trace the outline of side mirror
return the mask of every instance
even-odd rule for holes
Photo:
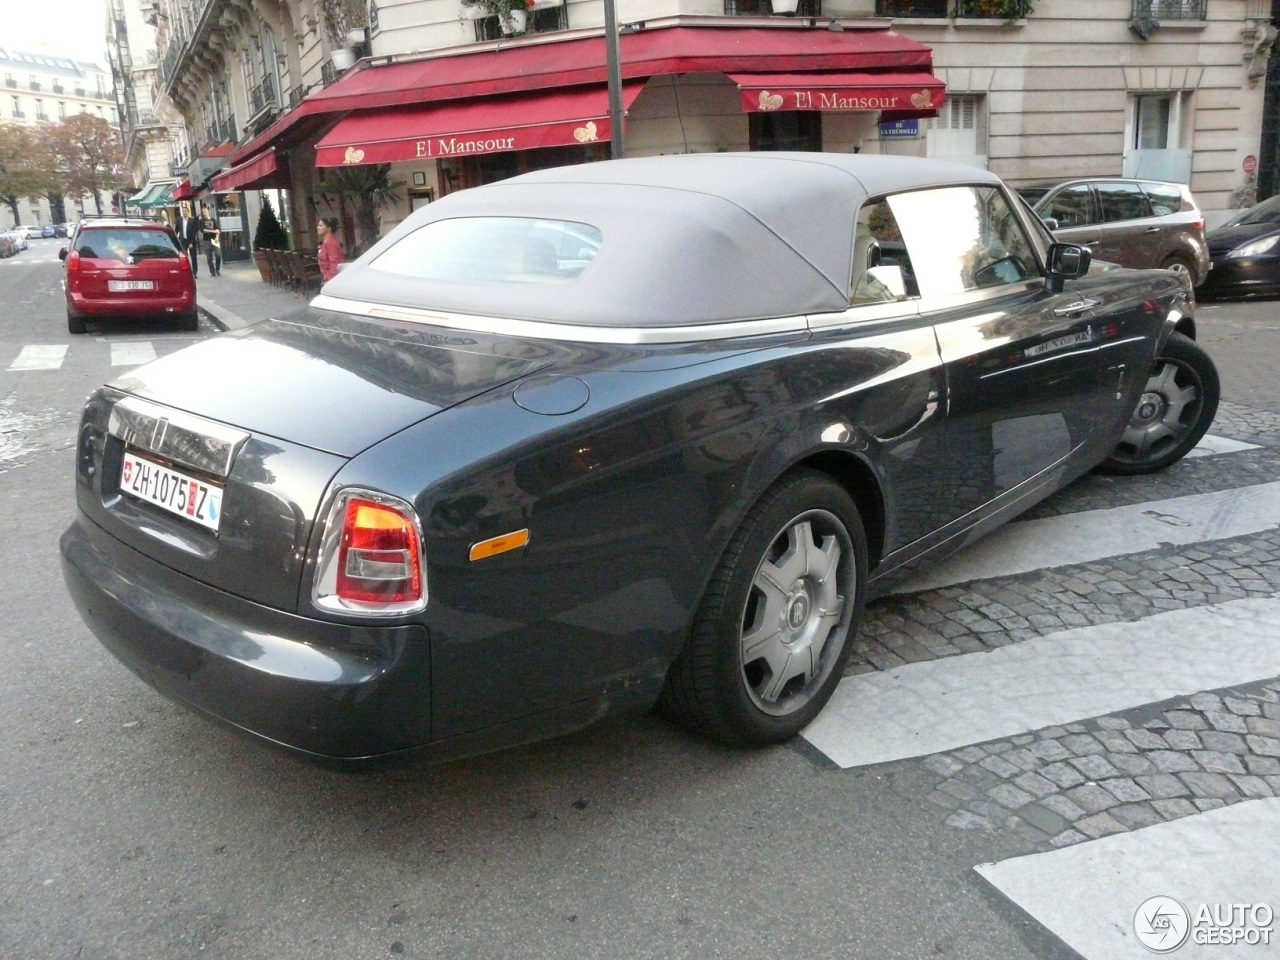
[[[68,249],[64,247],[59,249],[58,256],[61,261],[65,261],[68,254]]]
[[[1091,252],[1085,246],[1065,243],[1054,243],[1049,247],[1046,272],[1046,289],[1051,293],[1062,292],[1065,280],[1079,278],[1088,273],[1091,262]]]
[[[1051,231],[1059,229],[1060,225],[1059,221],[1055,218],[1051,216],[1042,215],[1041,220],[1045,227]]]

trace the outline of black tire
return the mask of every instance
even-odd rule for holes
[[[199,313],[197,309],[193,309],[188,313],[181,315],[179,322],[179,329],[185,331],[197,331],[199,328]]]
[[[858,510],[846,491],[825,474],[803,469],[783,478],[756,503],[732,538],[705,592],[687,645],[669,671],[658,706],[680,724],[731,745],[762,745],[789,740],[817,715],[838,685],[863,611],[867,562],[865,535]],[[752,636],[758,638],[753,653],[746,650]]]
[[[1215,366],[1205,351],[1189,337],[1176,332],[1171,335],[1154,363],[1146,386],[1119,444],[1111,456],[1097,468],[1101,472],[1122,475],[1146,474],[1162,470],[1181,458],[1199,442],[1213,421],[1219,403],[1220,383]]]
[[[67,327],[70,334],[78,335],[85,333],[86,328],[84,318],[75,316],[69,312],[67,314]]]

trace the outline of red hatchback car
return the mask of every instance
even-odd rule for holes
[[[167,225],[157,221],[123,218],[107,218],[81,221],[68,246],[58,252],[65,265],[64,285],[69,333],[84,333],[86,319],[174,317],[182,330],[198,329],[195,282],[188,260],[179,247],[177,237]]]

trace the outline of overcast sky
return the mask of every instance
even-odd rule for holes
[[[48,53],[95,62],[102,67],[107,67],[105,49],[107,0],[0,0],[0,45],[17,50]],[[137,4],[140,0],[123,0]]]

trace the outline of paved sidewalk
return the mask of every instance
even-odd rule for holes
[[[219,277],[208,276],[205,262],[201,262],[201,272],[197,279],[197,302],[202,314],[223,330],[235,330],[266,319],[281,316],[305,306],[310,298],[295,295],[287,290],[262,281],[254,261],[224,263]]]

